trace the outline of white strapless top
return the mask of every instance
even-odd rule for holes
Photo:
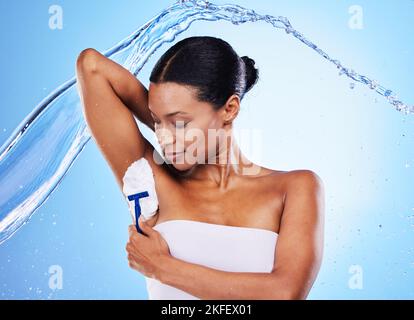
[[[275,248],[278,234],[272,231],[263,229],[246,227],[230,226],[209,223],[190,220],[170,220],[156,224],[153,228],[159,232],[168,243],[171,255],[187,262],[193,263],[228,272],[258,272],[269,273],[273,270]],[[148,298],[159,300],[164,299],[179,300],[200,299],[174,287],[164,284],[153,278],[145,277],[148,291]]]

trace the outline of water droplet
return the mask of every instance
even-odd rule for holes
[[[270,21],[274,23],[274,27],[275,26],[279,28],[285,26],[287,34],[288,33],[290,33],[298,39],[300,40],[313,50],[316,50],[317,53],[325,58],[327,57],[327,54],[325,53],[314,44],[303,36],[302,34],[298,32],[293,28],[291,26],[288,19],[285,17],[274,17],[271,19],[270,17],[266,17],[266,21]],[[65,140],[61,139],[57,140],[56,141],[57,144],[61,143],[62,145],[60,149],[62,153],[66,151],[66,155],[70,156],[71,159],[68,158],[67,160],[74,160],[75,155],[70,155],[69,151],[71,151],[74,149],[65,149],[66,145],[72,147],[73,145],[65,142],[70,142],[70,140],[73,140],[80,137],[78,135],[74,136],[75,130],[71,130],[71,132],[72,136],[67,136],[62,134],[62,136]],[[348,76],[348,70],[346,69],[340,69],[341,72],[345,72],[349,78],[348,80],[348,77],[345,83],[345,84],[354,81],[357,83],[362,83],[366,84],[367,80],[368,81],[366,77],[363,77],[355,72],[354,70],[350,70],[350,71]],[[134,73],[137,74],[141,68],[142,64],[139,69],[139,70],[136,70],[139,63],[141,63],[141,58],[140,60],[139,55],[135,54],[137,52],[132,52],[132,53],[128,62],[131,62],[130,68],[129,68],[131,71],[134,70]],[[238,14],[242,14],[244,16],[248,16],[245,18],[249,19],[251,18],[250,13],[251,15],[251,11],[247,12],[238,6],[234,6],[234,7],[229,5],[226,9],[230,9],[229,10],[233,8],[234,11],[226,11],[230,14],[234,15]],[[45,172],[44,177],[48,177],[50,172],[55,177],[57,177],[56,172],[58,170],[53,168],[60,168],[60,166],[56,166],[56,164],[59,165],[59,163],[52,162],[50,166],[49,172]],[[40,124],[32,129],[36,130],[35,131],[33,136],[35,136],[39,137],[40,136],[35,134],[37,133],[36,128],[46,128],[46,126],[44,126],[45,120],[43,124],[40,120],[43,118],[38,118],[40,119],[33,120],[36,122],[30,122],[35,124],[38,123]],[[129,45],[127,48],[127,43],[124,41],[122,46],[118,46],[120,49],[121,47],[123,52],[129,55],[132,50],[133,50],[131,45],[131,49],[129,49]],[[156,39],[151,39],[154,37],[148,37],[146,42],[141,44],[143,44],[143,48],[141,48],[145,50],[147,49],[146,44],[153,46],[152,40],[156,41],[154,40]],[[211,17],[217,20],[225,20],[219,15],[221,15],[219,12],[217,16],[213,13]],[[45,183],[45,179],[43,177],[43,181],[36,181],[37,185],[32,189],[37,190],[38,190],[38,186],[44,183]],[[167,37],[170,39],[166,40],[164,36],[159,38],[163,40],[160,44],[160,45],[164,43],[172,41],[170,37]],[[187,0],[188,1],[182,0],[178,0],[182,3],[187,2],[195,4],[200,2],[196,2],[196,0],[191,0],[193,1]],[[82,145],[80,145],[80,141],[78,141],[78,145],[80,150],[83,150],[80,147],[83,147],[84,143],[86,143],[86,141],[82,140]],[[382,87],[377,88],[377,89],[380,94],[386,89]],[[163,29],[166,24],[171,22],[167,20],[165,24],[160,24],[160,29]],[[244,19],[242,20],[235,18],[234,22],[238,23],[241,22],[245,22]],[[336,62],[334,62],[336,66],[341,68],[340,63],[338,60],[334,60]],[[59,92],[59,97],[64,97],[65,93],[63,91]],[[52,190],[51,186],[48,190],[45,190],[45,193],[49,194]],[[194,16],[195,20],[201,20],[201,17],[197,17],[198,15],[199,14],[195,15]],[[45,154],[46,160],[50,159],[51,158],[49,154]],[[79,105],[79,101],[73,101],[73,105]],[[73,110],[72,106],[66,105],[63,110],[67,108],[69,111],[70,106]],[[180,16],[180,24],[184,26],[184,21],[183,21]],[[31,181],[25,181],[29,186],[33,186],[32,185]],[[353,84],[350,84],[351,89],[354,89],[355,83],[351,83]],[[152,24],[147,23],[145,27],[144,30]],[[283,26],[275,24],[277,23],[275,22],[280,22],[284,25]],[[178,31],[181,28],[174,28],[174,26],[173,25],[174,31]],[[54,181],[50,181],[49,185],[54,185]],[[90,130],[86,129],[83,133],[89,132],[90,134]],[[42,108],[46,106],[46,101],[42,106]],[[340,70],[334,69],[334,72],[338,72]],[[176,18],[173,22],[176,23],[178,22]],[[168,34],[168,36],[175,35],[173,31],[173,34]],[[118,53],[119,53],[119,49],[117,52],[112,52],[113,54]],[[204,1],[204,2],[207,7],[208,2]],[[52,132],[52,131],[48,132],[45,132],[45,134],[48,134]],[[329,57],[328,61],[332,61],[333,60]],[[24,141],[23,139],[22,145],[24,148]],[[371,83],[371,86],[375,87],[373,83]],[[385,93],[390,94],[390,90]],[[84,136],[83,134],[82,138],[86,138],[85,134]],[[150,49],[149,51],[150,55],[152,53]],[[69,125],[69,122],[66,127],[67,129]],[[31,213],[29,209],[27,213]],[[24,216],[20,216],[17,218],[21,218]],[[203,18],[205,18],[205,15],[203,14]],[[208,14],[209,18],[211,13]],[[82,120],[81,117],[77,117]],[[19,193],[18,189],[17,192],[15,193]],[[215,6],[213,6],[214,9],[215,10]],[[50,118],[46,120],[51,120]],[[190,16],[193,18],[193,15]],[[143,60],[144,64],[146,63]],[[200,9],[199,7],[196,9]],[[52,136],[52,138],[56,138],[54,137]],[[47,102],[48,104],[50,101]],[[55,93],[57,93],[56,90]],[[248,13],[247,15],[245,14]],[[158,34],[157,37],[158,39]],[[70,101],[65,101],[68,102]],[[57,158],[59,157],[54,157]],[[50,171],[53,170],[55,171]],[[28,214],[26,215],[29,216]],[[18,221],[17,219],[16,222]]]
[[[355,83],[350,83],[349,87],[351,88],[349,89],[354,89],[355,87]]]

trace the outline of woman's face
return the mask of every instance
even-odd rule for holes
[[[178,170],[183,171],[187,170],[200,163],[211,163],[208,159],[215,159],[219,149],[223,147],[223,141],[226,131],[226,107],[216,111],[209,103],[197,101],[193,88],[171,82],[155,84],[151,82],[149,88],[149,108],[155,124],[155,132],[163,153],[168,163],[170,163]]]

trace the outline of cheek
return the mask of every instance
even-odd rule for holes
[[[216,117],[200,117],[201,121],[195,121],[194,119],[184,132],[178,130],[175,136],[175,144],[177,145],[177,149],[182,146],[190,152],[194,154],[199,153],[194,150],[203,151],[206,155],[208,150],[214,151],[219,142],[219,138],[214,138],[215,134],[218,130],[222,128],[221,123]],[[209,143],[209,130],[212,137]],[[214,144],[214,139],[216,141]]]
[[[197,143],[198,147],[206,151],[213,148],[214,150],[214,140],[218,140],[213,137],[217,134],[216,133],[220,128],[218,125],[219,121],[215,118],[209,119],[207,117],[207,121],[203,122],[203,127],[199,127],[201,128],[201,130],[200,134],[202,135],[202,139],[200,138]]]
[[[170,130],[166,128],[162,128],[157,125],[155,127],[155,133],[158,141],[161,146],[172,144],[174,140],[174,134]]]
[[[213,149],[223,140],[226,133],[225,129],[224,129],[222,121],[219,118],[215,117],[210,123],[211,135],[210,142],[211,146],[209,146],[209,149]]]
[[[208,157],[215,155],[219,150],[223,139],[224,141],[224,137],[222,137],[223,131],[218,128],[214,127],[210,127],[209,130],[204,131],[204,140],[200,141],[198,145],[200,149],[203,149],[205,155]]]

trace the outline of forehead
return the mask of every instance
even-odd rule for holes
[[[195,98],[195,94],[194,90],[186,86],[173,83],[164,83],[158,84],[150,83],[148,96],[149,102],[149,107],[153,110],[160,108],[167,110],[168,109],[182,109],[193,105],[198,102]]]

